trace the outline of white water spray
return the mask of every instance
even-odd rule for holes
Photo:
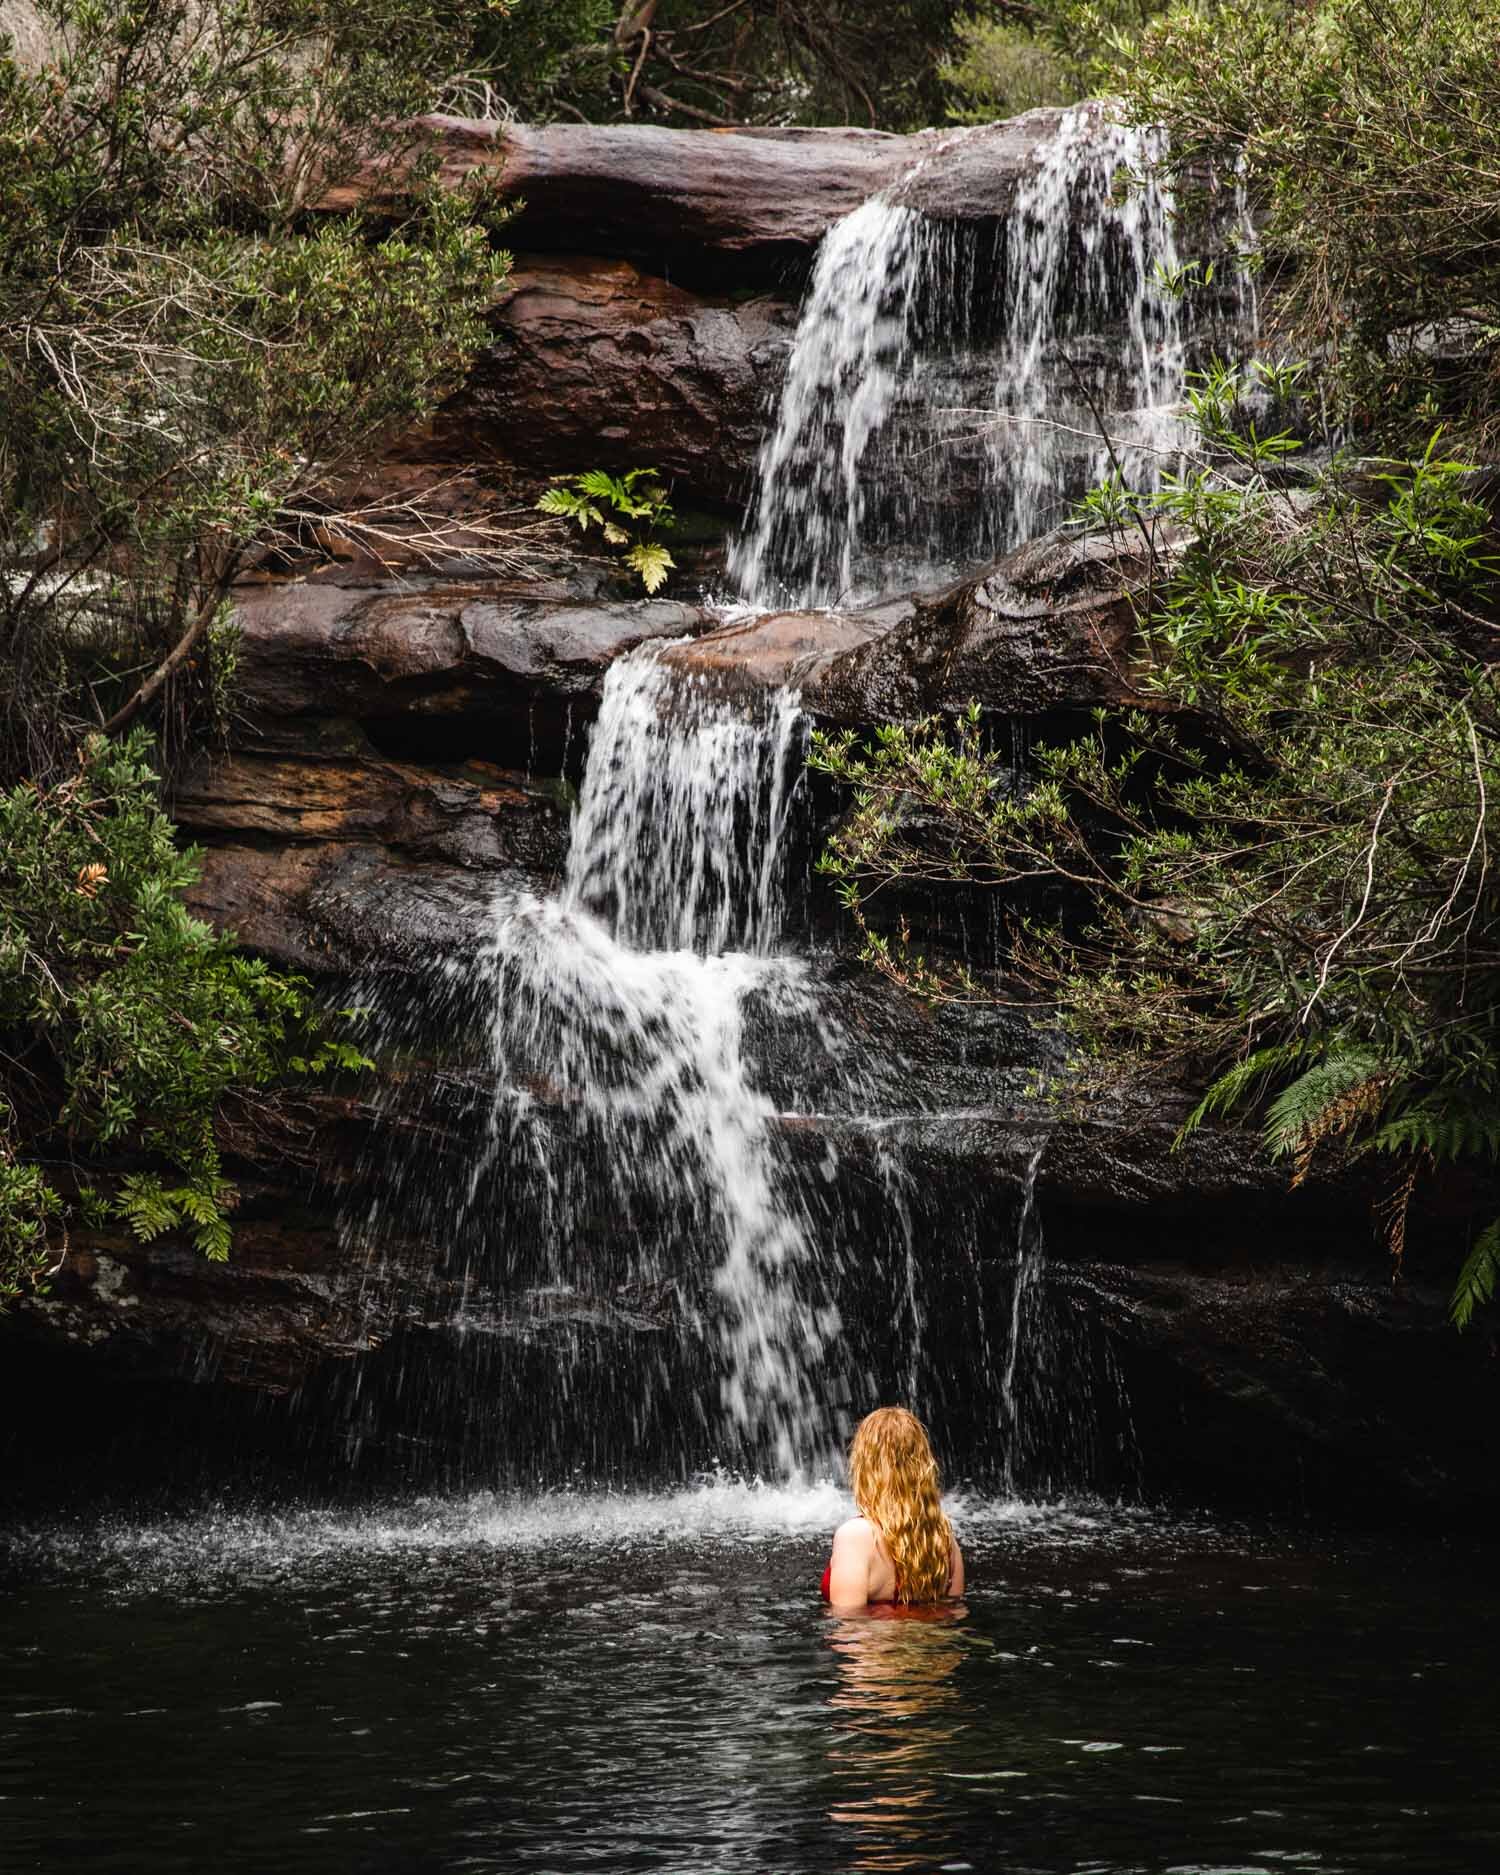
[[[1004,255],[1006,330],[996,363],[986,435],[996,505],[990,529],[1001,550],[1033,537],[1064,518],[1067,499],[1115,471],[1136,492],[1154,491],[1178,459],[1183,439],[1178,413],[1186,387],[1180,294],[1171,288],[1180,268],[1172,197],[1156,177],[1165,146],[1159,133],[1124,127],[1093,109],[1068,112],[1036,170],[1020,185],[1010,212]],[[1094,360],[1075,357],[1074,338],[1097,330]]]
[[[1037,1314],[1044,1257],[1044,1240],[1036,1205],[1036,1178],[1046,1143],[1044,1139],[1029,1156],[1024,1176],[1021,1208],[1016,1230],[1016,1264],[1013,1282],[1007,1351],[999,1389],[1004,1437],[1003,1477],[1007,1491],[1014,1492],[1019,1481],[1021,1451],[1028,1429],[1024,1423],[1029,1394],[1036,1384],[1037,1374],[1025,1371],[1022,1363],[1034,1363],[1038,1343]]]
[[[865,454],[889,421],[911,351],[913,302],[927,272],[934,229],[925,218],[882,194],[867,201],[832,227],[822,241],[801,314],[775,420],[758,456],[755,523],[733,544],[729,566],[732,582],[748,602],[768,607],[781,603],[828,605],[862,598],[860,560],[870,476]]]

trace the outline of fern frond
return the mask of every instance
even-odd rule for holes
[[[194,1223],[191,1232],[196,1249],[208,1260],[223,1262],[228,1259],[232,1242],[232,1233],[229,1221],[222,1213],[215,1212],[211,1217],[206,1217]]]
[[[1466,1158],[1500,1158],[1500,1104],[1479,1104],[1470,1096],[1455,1092],[1438,1091],[1412,1103],[1383,1123],[1367,1143],[1367,1149],[1389,1154],[1422,1152],[1439,1161],[1453,1161]]]
[[[636,543],[624,558],[637,571],[648,594],[655,594],[665,582],[668,570],[676,566],[668,550],[657,543]]]
[[[1491,1301],[1500,1272],[1500,1219],[1495,1219],[1479,1236],[1461,1270],[1450,1303],[1450,1320],[1460,1331],[1470,1324],[1475,1308]]]
[[[1385,1198],[1376,1203],[1375,1211],[1382,1224],[1392,1264],[1392,1283],[1399,1282],[1403,1269],[1407,1227],[1411,1201],[1421,1174],[1432,1165],[1426,1154],[1419,1154],[1412,1157],[1405,1171]]]
[[[1211,1084],[1198,1104],[1184,1121],[1174,1138],[1173,1149],[1177,1149],[1212,1116],[1226,1114],[1279,1070],[1304,1060],[1318,1046],[1303,1037],[1290,1042],[1271,1045],[1255,1051],[1221,1075]]]
[[[576,486],[587,494],[608,502],[617,507],[624,507],[629,503],[630,497],[626,484],[600,469],[593,469],[576,476]]]
[[[1271,1157],[1294,1155],[1293,1187],[1306,1177],[1317,1147],[1326,1140],[1344,1135],[1377,1117],[1388,1096],[1396,1072],[1390,1062],[1365,1050],[1348,1049],[1329,1055],[1302,1074],[1278,1095],[1268,1112],[1264,1135]]]
[[[180,1215],[171,1195],[164,1190],[159,1178],[149,1174],[131,1174],[123,1182],[117,1208],[139,1241],[148,1242],[180,1222]]]
[[[543,492],[535,504],[536,508],[541,512],[562,517],[571,517],[578,507],[580,498],[563,487],[552,487]]]
[[[601,524],[603,517],[598,507],[585,496],[559,486],[547,489],[535,504],[540,512],[575,521],[585,532],[591,523]]]

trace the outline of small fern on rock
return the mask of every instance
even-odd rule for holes
[[[541,512],[575,523],[584,533],[597,525],[609,546],[625,549],[622,557],[639,577],[648,596],[659,591],[676,562],[657,534],[676,525],[668,491],[655,468],[637,468],[617,477],[597,468],[571,478],[558,478],[535,504]]]

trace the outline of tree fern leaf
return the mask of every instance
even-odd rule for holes
[[[1258,1083],[1262,1083],[1278,1070],[1305,1059],[1314,1045],[1302,1038],[1288,1043],[1276,1044],[1254,1051],[1243,1061],[1234,1065],[1212,1083],[1200,1101],[1183,1123],[1172,1142],[1175,1151],[1211,1116],[1227,1113],[1240,1103]]]
[[[1500,1106],[1492,1102],[1481,1104],[1469,1095],[1441,1089],[1407,1105],[1384,1122],[1367,1143],[1369,1150],[1392,1154],[1421,1152],[1440,1162],[1470,1157],[1500,1158]]]
[[[1269,1109],[1263,1136],[1273,1158],[1302,1152],[1329,1134],[1346,1130],[1345,1120],[1366,1108],[1371,1099],[1383,1099],[1392,1069],[1385,1059],[1365,1050],[1347,1049],[1330,1054],[1308,1069],[1279,1093]]]
[[[1461,1270],[1450,1302],[1450,1319],[1455,1327],[1462,1329],[1468,1325],[1476,1308],[1491,1301],[1500,1272],[1500,1219],[1495,1219],[1479,1236]]]

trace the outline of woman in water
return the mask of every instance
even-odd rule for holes
[[[932,1604],[964,1593],[964,1566],[960,1549],[940,1502],[938,1469],[923,1422],[903,1408],[880,1408],[866,1416],[855,1431],[849,1454],[850,1483],[859,1515],[841,1525],[834,1538],[831,1559],[822,1579],[822,1594],[837,1609],[854,1609],[877,1603]]]

